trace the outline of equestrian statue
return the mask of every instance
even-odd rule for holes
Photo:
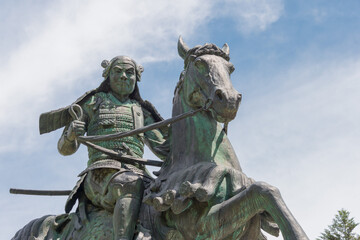
[[[213,44],[198,45],[190,49],[180,36],[178,43],[178,53],[184,61],[184,68],[175,89],[173,101],[172,118],[164,120],[151,103],[141,98],[138,83],[141,79],[142,67],[128,56],[118,56],[109,61],[102,62],[104,80],[99,87],[86,93],[69,106],[51,112],[43,113],[40,117],[40,133],[46,133],[65,127],[58,143],[58,150],[63,155],[74,154],[82,143],[88,147],[88,166],[79,176],[79,180],[72,191],[66,191],[69,196],[65,206],[65,212],[60,215],[49,215],[33,220],[16,233],[14,240],[27,239],[46,240],[63,239],[166,240],[174,239],[179,240],[202,239],[225,240],[262,240],[266,238],[263,231],[277,237],[281,231],[284,240],[308,240],[307,236],[284,202],[278,189],[266,183],[253,180],[243,173],[235,152],[227,136],[228,123],[236,117],[242,96],[232,85],[230,76],[234,69],[229,56],[229,48],[227,44],[220,48]],[[144,144],[162,161],[143,158]],[[146,165],[160,166],[160,171],[154,172],[155,178],[146,170]]]

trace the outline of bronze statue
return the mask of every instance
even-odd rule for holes
[[[111,83],[111,70],[119,70],[124,75],[126,71],[133,68],[138,76],[138,65],[131,59],[124,65],[124,57],[116,58],[109,63],[105,63],[104,77],[110,80],[76,101],[72,106],[45,114],[41,117],[40,126],[42,133],[67,125],[59,142],[59,151],[65,155],[75,152],[80,142],[95,147],[89,149],[89,167],[80,175],[81,179],[70,196],[66,210],[71,209],[75,199],[80,199],[76,212],[57,216],[46,216],[31,222],[16,234],[15,239],[32,236],[38,239],[178,239],[234,239],[253,240],[266,239],[261,229],[277,237],[280,229],[285,240],[308,239],[306,235],[284,203],[278,190],[274,187],[247,177],[242,171],[234,150],[226,135],[228,122],[235,118],[242,97],[233,87],[229,78],[235,67],[229,62],[229,48],[226,43],[222,49],[213,44],[207,44],[190,49],[180,37],[178,44],[179,55],[184,59],[184,70],[176,87],[173,102],[173,119],[171,127],[167,132],[168,121],[161,121],[161,117],[140,98],[136,85],[132,88],[124,84],[120,86]],[[121,163],[123,156],[138,159],[142,157],[141,135],[129,137],[133,133],[143,132],[146,140],[155,142],[149,144],[153,151],[165,161],[155,179],[151,179],[141,165]],[[118,107],[123,109],[125,101],[132,102],[143,111],[144,118],[149,117],[151,123],[145,128],[142,124],[136,125],[137,118],[129,116],[130,110],[121,110],[122,115],[116,119]],[[148,130],[161,126],[161,129],[153,130],[149,136]],[[104,148],[114,150],[109,155]],[[90,136],[80,136],[86,131]],[[134,122],[132,127],[125,124]],[[91,142],[97,143],[99,147],[94,146]],[[123,216],[130,217],[127,222]],[[139,204],[142,197],[144,204]]]
[[[140,96],[137,82],[141,80],[142,66],[138,64],[131,58],[124,56],[118,56],[109,61],[103,61],[102,66],[105,68],[103,72],[104,81],[96,91],[83,97],[81,101],[76,102],[80,107],[81,116],[71,122],[66,126],[58,143],[58,150],[63,155],[70,155],[77,151],[79,144],[76,138],[86,133],[92,136],[123,132],[142,127],[162,119],[152,105],[144,102]],[[69,213],[77,198],[84,200],[80,195],[85,194],[86,199],[90,200],[92,204],[113,213],[113,223],[115,239],[132,239],[137,221],[145,185],[149,184],[152,179],[142,164],[124,164],[95,149],[88,147],[88,153],[89,157],[88,166],[80,175],[80,180],[71,194],[66,205],[66,212]],[[144,149],[145,141],[149,147],[159,158],[164,159],[168,153],[164,147],[165,139],[162,131],[156,129],[144,133],[114,140],[98,142],[98,146],[113,150],[121,154],[142,158]],[[53,113],[44,113],[42,119],[47,115]]]

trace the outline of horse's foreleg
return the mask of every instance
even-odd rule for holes
[[[308,238],[289,210],[286,206],[277,188],[261,182],[257,182],[235,196],[223,202],[212,207],[206,217],[205,216],[199,224],[199,231],[205,234],[211,235],[215,233],[208,230],[211,229],[216,229],[218,237],[217,239],[221,239],[242,227],[257,214],[265,211],[268,212],[279,226],[285,240],[308,240]]]
[[[308,240],[308,238],[303,230],[291,213],[284,202],[278,189],[266,183],[262,182],[257,182],[253,184],[249,187],[253,189],[257,196],[254,200],[255,207],[259,209],[264,209],[274,220],[278,225],[280,229],[285,240],[299,239],[300,240]]]

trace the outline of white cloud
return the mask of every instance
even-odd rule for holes
[[[281,16],[284,8],[284,4],[282,0],[227,0],[228,5],[223,9],[220,10],[220,14],[228,15],[235,21],[240,32],[247,34],[255,32],[260,32],[265,30],[272,24],[278,20]]]
[[[176,56],[176,39],[181,34],[190,36],[202,23],[206,22],[210,12],[210,6],[204,6],[198,1],[138,1],[121,1],[109,0],[107,1],[88,1],[84,4],[80,1],[60,1],[55,3],[35,16],[33,21],[28,22],[22,27],[26,29],[27,36],[21,44],[6,55],[1,56],[1,62],[7,62],[0,67],[0,78],[2,82],[2,94],[0,98],[0,120],[1,132],[9,138],[0,141],[0,151],[12,150],[15,142],[30,143],[32,138],[37,135],[37,130],[33,130],[40,113],[53,108],[57,98],[71,95],[72,100],[61,104],[68,104],[77,97],[68,92],[80,82],[86,83],[90,88],[98,85],[101,70],[99,65],[103,58],[111,58],[115,55],[122,54],[129,55],[141,62],[169,60]],[[25,138],[18,136],[12,132],[22,132]],[[30,148],[33,146],[25,144]]]
[[[316,23],[321,23],[328,17],[328,13],[323,9],[317,8],[315,8],[310,11],[310,14],[313,18]]]
[[[2,94],[0,98],[0,120],[1,132],[8,137],[0,142],[0,152],[13,150],[16,144],[20,142],[29,149],[34,147],[31,143],[37,134],[37,120],[40,113],[64,105],[57,105],[57,99],[72,99],[60,104],[70,104],[80,93],[74,93],[71,89],[85,82],[89,89],[96,87],[99,83],[101,69],[98,64],[105,58],[111,58],[119,54],[130,55],[139,62],[168,61],[177,56],[176,43],[178,35],[190,36],[200,29],[202,25],[214,17],[216,0],[204,5],[201,1],[188,0],[184,1],[118,1],[114,0],[100,1],[91,0],[86,2],[65,0],[52,3],[41,11],[37,6],[37,13],[32,19],[20,24],[15,24],[25,32],[22,42],[12,50],[7,50],[5,55],[0,56],[0,62],[5,62],[0,67],[0,78],[2,82]],[[263,30],[270,24],[278,19],[281,9],[281,2],[275,1],[243,1],[237,2],[229,1],[225,8],[233,9],[231,13],[234,19],[239,19],[242,31]],[[20,137],[13,132],[21,132],[24,137]]]

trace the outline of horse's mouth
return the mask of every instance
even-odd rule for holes
[[[236,111],[235,113],[231,112],[227,113],[228,114],[222,113],[221,114],[217,112],[217,111],[212,108],[211,107],[210,111],[213,118],[218,122],[223,123],[232,121],[235,117],[236,115]]]

